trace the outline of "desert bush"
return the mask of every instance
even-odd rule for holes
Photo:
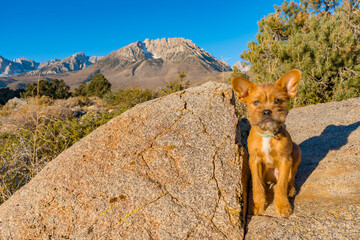
[[[178,72],[178,80],[171,82],[168,83],[166,87],[161,89],[161,96],[163,96],[179,91],[183,90],[189,87],[190,85],[190,81],[186,81],[185,83],[184,79],[186,76],[186,75],[183,70],[180,74],[180,72]]]
[[[281,6],[275,6],[275,13],[270,14],[259,22],[259,32],[256,37],[257,42],[253,41],[248,44],[249,49],[240,56],[251,64],[251,69],[256,75],[256,80],[260,82],[270,81],[274,82],[290,69],[296,68],[302,71],[302,81],[298,87],[298,93],[293,102],[293,106],[298,106],[335,100],[342,100],[347,98],[360,96],[360,14],[359,1],[343,1],[333,0],[329,1],[321,0],[302,0],[299,4],[293,1],[289,3],[285,1]]]
[[[81,118],[63,118],[53,115],[47,121],[39,120],[38,125],[19,129],[14,133],[4,133],[0,134],[0,200],[0,204],[25,184],[43,168],[46,163],[50,161],[66,149],[101,125],[106,123],[116,115],[116,113],[110,113],[105,111],[101,113],[93,112],[89,112]],[[41,119],[45,116],[38,116],[37,119]]]
[[[15,135],[7,133],[2,133],[4,134],[0,134],[0,204],[2,203],[9,197],[18,189],[29,181],[35,175],[38,170],[38,165],[31,161],[31,155],[30,149],[26,142],[23,138],[20,138]]]
[[[76,96],[78,97],[74,97],[68,100],[72,101],[71,102],[71,106],[81,106],[79,107],[89,106],[91,103],[91,101],[88,97],[84,96]]]
[[[113,107],[122,112],[126,110],[131,108],[137,104],[156,98],[158,95],[157,93],[147,89],[143,90],[144,89],[134,88],[130,88],[126,89],[121,89],[109,92],[104,96],[104,100],[109,106]]]
[[[73,113],[69,107],[67,103],[62,100],[53,101],[53,100],[46,96],[31,98],[27,99],[27,104],[17,109],[12,109],[8,110],[8,115],[3,121],[3,126],[8,126],[11,130],[11,132],[15,132],[21,129],[35,129],[39,125],[45,125],[50,122],[64,119],[73,117]]]

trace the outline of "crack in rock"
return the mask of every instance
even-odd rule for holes
[[[189,209],[198,217],[199,217],[204,220],[209,221],[216,230],[220,233],[227,239],[228,239],[227,235],[223,232],[220,229],[213,221],[214,220],[210,219],[206,216],[201,214],[196,211],[191,207],[184,204],[179,201],[179,199],[178,199],[168,192],[166,193],[169,194],[172,199],[174,203],[184,208]],[[199,225],[199,222],[198,223]]]
[[[186,236],[185,240],[189,239],[193,233],[194,233],[197,228],[199,224],[199,221],[186,235]]]

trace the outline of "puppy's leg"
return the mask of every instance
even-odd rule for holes
[[[276,208],[276,213],[282,217],[286,217],[290,215],[291,213],[291,207],[288,198],[287,194],[288,192],[288,183],[289,175],[292,165],[291,157],[289,160],[285,158],[280,161],[278,181],[274,189],[274,200]]]
[[[253,211],[255,215],[259,215],[264,213],[265,209],[266,198],[264,186],[263,171],[264,170],[262,165],[260,161],[256,162],[256,157],[253,157],[250,155],[249,163],[251,172],[252,180],[252,185],[254,206]]]
[[[293,144],[293,151],[291,155],[293,162],[292,161],[292,166],[289,177],[288,190],[288,196],[292,197],[295,196],[296,192],[294,185],[295,180],[295,176],[299,165],[301,161],[301,151],[299,146],[294,143]]]

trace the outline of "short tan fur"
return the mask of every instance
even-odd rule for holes
[[[287,101],[295,96],[297,86],[301,79],[301,72],[295,69],[288,72],[273,84],[266,83],[262,85],[258,85],[238,76],[232,80],[232,85],[234,90],[238,95],[240,101],[247,103],[248,109],[250,115],[249,119],[251,126],[250,134],[248,138],[249,164],[251,172],[253,188],[253,199],[254,203],[253,214],[258,215],[263,214],[265,210],[266,200],[265,189],[266,183],[275,183],[274,192],[274,201],[276,208],[276,212],[279,216],[286,217],[290,215],[292,211],[288,198],[294,196],[296,192],[294,186],[296,172],[301,160],[301,151],[298,145],[293,142],[290,135],[285,127],[285,121],[287,113]]]

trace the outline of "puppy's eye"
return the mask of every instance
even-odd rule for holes
[[[282,104],[283,102],[283,100],[281,99],[275,99],[274,103],[277,104]]]
[[[261,101],[257,100],[253,102],[253,106],[254,104],[255,106],[261,103],[259,102]]]

